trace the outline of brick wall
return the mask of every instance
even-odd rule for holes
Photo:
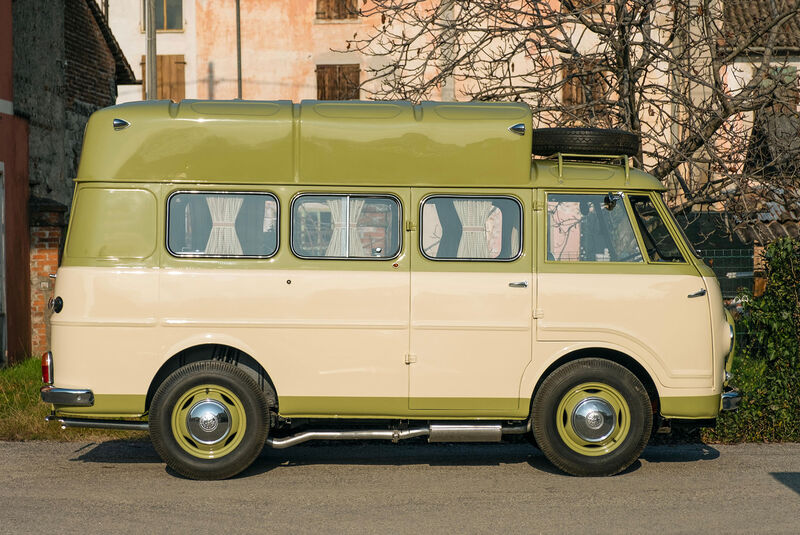
[[[40,355],[49,349],[49,336],[50,332],[48,301],[52,296],[53,283],[48,274],[55,273],[58,266],[58,256],[62,230],[56,227],[31,227],[30,255],[31,273],[31,315],[32,331],[31,340],[32,352],[34,356]]]
[[[31,203],[30,236],[30,279],[31,325],[32,329],[31,342],[32,355],[37,356],[49,349],[50,341],[50,313],[47,304],[53,293],[54,282],[49,275],[57,272],[60,250],[65,223],[66,207],[52,201],[33,199]]]
[[[71,106],[75,100],[100,108],[114,104],[116,99],[115,73],[116,69],[115,60],[85,0],[66,0],[64,14],[64,39],[67,64],[65,71],[67,105]]]

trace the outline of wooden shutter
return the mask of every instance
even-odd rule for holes
[[[357,0],[317,0],[316,19],[329,20],[354,19],[358,17],[358,11]]]
[[[156,59],[157,75],[157,99],[170,99],[177,102],[185,98],[185,64],[184,55],[158,55]],[[146,75],[145,56],[143,55],[141,60],[142,76],[142,99],[146,99]]]
[[[316,70],[317,74],[317,100],[345,100],[358,99],[360,95],[360,66],[356,64],[345,64],[343,65],[318,65]]]

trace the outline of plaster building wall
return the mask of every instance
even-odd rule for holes
[[[296,101],[317,98],[316,66],[322,64],[357,64],[361,66],[363,80],[366,59],[356,52],[341,53],[333,50],[345,50],[347,39],[357,32],[363,34],[375,22],[368,19],[320,20],[316,18],[317,0],[301,0],[266,2],[262,0],[241,0],[241,22],[243,99],[288,99]],[[232,5],[224,6],[209,0],[196,0],[196,15],[198,36],[197,55],[197,76],[204,81],[198,88],[198,97],[203,98],[228,99],[237,97],[236,32],[235,10]],[[210,64],[213,72],[213,80],[208,76]]]
[[[143,0],[109,0],[109,10],[108,15],[109,25],[130,64],[137,79],[141,81],[143,74],[142,56],[146,54],[146,45]],[[185,98],[191,99],[197,98],[198,84],[196,61],[196,45],[195,2],[191,0],[183,0],[183,30],[158,31],[156,39],[157,55],[185,55]],[[119,85],[117,103],[129,102],[142,100],[142,86],[138,84]],[[233,6],[234,2],[218,2],[212,2],[219,6],[229,4]],[[208,38],[215,39],[216,35]]]

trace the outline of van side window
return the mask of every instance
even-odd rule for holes
[[[633,208],[636,221],[643,239],[648,256],[652,262],[683,262],[684,258],[680,252],[676,243],[658,212],[648,196],[640,195],[630,196],[630,201]]]
[[[430,196],[423,201],[421,212],[420,244],[422,253],[425,257],[435,260],[464,260],[507,261],[516,259],[521,251],[522,208],[518,200],[508,197],[484,197]]]
[[[264,193],[190,192],[181,192],[171,195],[168,202],[168,233],[167,246],[170,253],[176,256],[201,257],[244,257],[265,258],[275,254],[278,246],[278,201],[273,195]]]
[[[401,219],[401,207],[398,199],[386,196],[332,195],[300,195],[292,203],[291,247],[296,256],[303,258],[334,259],[386,259],[395,257],[400,253],[401,241],[400,223]]]
[[[625,204],[620,195],[610,194],[548,194],[547,239],[548,243],[547,260],[554,261],[627,262],[642,262],[643,258],[636,239]]]

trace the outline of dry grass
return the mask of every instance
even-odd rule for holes
[[[39,359],[33,358],[12,367],[0,369],[0,440],[24,441],[29,440],[86,441],[100,441],[112,439],[144,440],[148,438],[147,432],[131,432],[96,429],[77,429],[73,428],[62,430],[58,424],[45,421],[44,417],[51,413],[51,407],[40,400],[41,374]]]

